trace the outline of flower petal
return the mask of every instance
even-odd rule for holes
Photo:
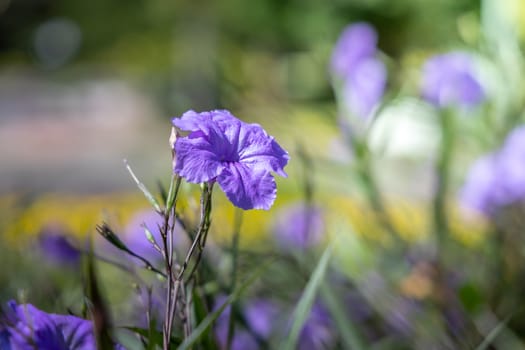
[[[387,73],[384,65],[379,59],[371,58],[362,61],[356,66],[352,75],[348,77],[343,89],[344,101],[352,114],[364,119],[371,116],[373,111],[380,103],[383,96],[387,78]]]
[[[445,54],[434,56],[428,60],[423,67],[421,88],[422,96],[429,102],[439,107],[445,107],[454,105],[473,106],[482,103],[485,98],[485,94],[484,89],[476,73],[474,57],[465,52],[456,51]]]
[[[207,136],[208,132],[207,131],[209,126],[210,114],[209,112],[198,113],[192,110],[189,110],[183,114],[180,118],[172,118],[172,124],[176,127],[184,131],[195,131],[199,130],[203,131]]]
[[[238,147],[238,151],[241,163],[249,165],[252,169],[256,170],[273,171],[282,176],[287,178],[287,175],[283,169],[286,165],[290,158],[287,152],[270,136],[257,124],[244,124],[239,133]]]
[[[336,44],[332,55],[330,68],[333,75],[345,80],[348,76],[353,74],[354,69],[361,60],[376,56],[377,34],[373,27],[366,23],[361,22],[347,26],[340,36]]]
[[[191,183],[199,183],[211,180],[219,175],[223,168],[220,162],[220,158],[211,142],[197,132],[193,132],[188,137],[178,138],[175,143],[176,157],[174,172],[181,176]]]
[[[245,165],[238,163],[229,163],[217,179],[219,184],[231,202],[236,206],[244,210],[253,209],[263,209],[268,210],[272,205],[276,197],[276,186],[274,178],[269,172],[262,170],[254,170]]]
[[[49,314],[50,317],[61,331],[67,343],[69,349],[87,350],[92,349],[96,341],[94,336],[93,325],[91,321],[86,320],[73,316],[65,315]]]

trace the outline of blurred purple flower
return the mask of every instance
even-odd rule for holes
[[[250,301],[250,303],[244,307],[244,314],[247,323],[251,330],[263,339],[267,339],[271,333],[276,324],[277,317],[279,313],[279,310],[276,304],[268,300],[262,299]]]
[[[357,116],[364,118],[368,117],[379,103],[383,96],[386,84],[387,74],[386,70],[382,62],[376,59],[368,59],[362,61],[356,68],[352,75],[348,76],[343,89],[343,94],[344,102],[351,113]]]
[[[190,131],[187,136],[177,137],[174,147],[176,158],[174,172],[192,183],[200,183],[210,181],[217,181],[227,196],[234,205],[242,209],[270,209],[276,197],[276,184],[271,172],[275,172],[283,177],[287,176],[283,169],[289,161],[289,154],[278,145],[274,138],[270,136],[257,124],[247,124],[234,117],[228,110],[214,110],[209,112],[198,113],[194,111],[188,111],[180,118],[176,118],[172,120],[173,125],[183,131]]]
[[[382,99],[386,85],[387,73],[385,66],[377,57],[377,35],[373,27],[366,23],[359,23],[348,26],[342,33],[336,44],[332,55],[330,69],[333,76],[336,80],[342,82],[342,96],[345,104],[351,114],[363,118],[369,117],[372,112]]]
[[[90,350],[96,348],[94,333],[91,321],[86,320],[73,316],[48,314],[36,308],[30,304],[17,305],[14,301],[7,302],[7,308],[3,317],[0,321],[0,327],[3,326],[4,341],[10,345],[6,349],[29,350],[37,349],[46,350]]]
[[[303,203],[299,203],[283,209],[277,214],[275,224],[273,230],[275,236],[280,246],[286,249],[305,249],[316,244],[321,240],[324,228],[324,223],[322,211],[317,207]]]
[[[439,107],[448,107],[453,105],[472,106],[479,104],[486,98],[482,87],[473,69],[473,59],[469,54],[462,52],[451,52],[451,53],[435,56],[430,59],[424,64],[421,90],[424,98],[431,103]]]
[[[252,335],[248,332],[244,330],[236,330],[231,346],[229,350],[254,350],[261,349],[257,342]]]
[[[476,161],[469,171],[464,185],[460,192],[460,201],[467,207],[478,211],[488,216],[493,215],[499,209],[517,202],[525,200],[525,125],[515,129],[509,134],[502,147],[494,153],[485,156]]]
[[[339,77],[346,77],[354,73],[356,67],[360,62],[376,55],[377,35],[373,27],[366,23],[356,23],[346,27],[340,36],[334,48],[331,60],[331,70],[333,74]]]
[[[319,303],[315,303],[312,308],[310,315],[303,327],[300,334],[298,349],[305,350],[310,350],[331,349],[335,344],[335,336],[333,331],[334,327],[333,323],[328,312],[323,305]]]
[[[496,172],[496,156],[492,154],[483,157],[477,160],[470,169],[460,193],[460,200],[462,204],[469,208],[484,214],[490,215],[497,203],[501,202],[500,197],[505,197],[500,195],[501,188],[497,187],[498,180]]]
[[[58,264],[69,265],[76,265],[79,263],[81,256],[81,252],[76,247],[71,244],[70,240],[66,235],[66,234],[56,229],[45,229],[40,234],[38,239],[39,247],[46,258]]]

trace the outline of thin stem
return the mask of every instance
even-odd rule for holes
[[[167,309],[168,307],[171,311],[171,312],[168,316],[168,321],[170,325],[172,325],[175,314],[176,309],[176,305],[178,297],[178,294],[181,288],[181,283],[183,283],[179,280],[174,279],[172,275],[172,279],[174,280],[173,285],[173,290],[170,296],[170,304],[167,304]]]
[[[127,265],[122,264],[118,262],[96,254],[94,252],[90,254],[92,254],[94,259],[108,264],[118,268],[133,275],[135,277],[137,277],[135,270]],[[89,254],[91,253],[85,250],[79,250],[81,254]]]
[[[106,238],[110,235],[115,237],[119,242],[118,246],[110,241],[115,247],[136,258],[143,262],[146,269],[154,272],[164,277],[167,277],[163,272],[158,269],[150,262],[145,258],[141,256],[134,252],[121,242],[117,237],[110,227],[105,223],[101,225],[96,225],[96,229],[102,236]]]
[[[188,284],[184,284],[182,289],[183,293],[180,298],[184,301],[183,315],[182,316],[184,332],[186,338],[190,336],[192,331],[191,309],[192,299],[192,283],[191,280]]]
[[[174,282],[173,263],[173,238],[176,221],[176,217],[175,213],[178,193],[182,179],[174,174],[171,179],[169,193],[166,201],[166,205],[163,211],[164,220],[162,229],[160,230],[162,242],[164,247],[164,257],[167,279],[166,306],[163,329],[163,349],[168,350],[170,346],[172,328],[176,305],[176,297],[175,290],[178,291],[178,284]]]
[[[177,279],[181,280],[183,275],[186,270],[190,260],[194,253],[195,249],[198,246],[201,250],[205,244],[205,239],[209,230],[211,209],[211,196],[213,187],[213,183],[209,185],[205,185],[201,198],[201,215],[199,227],[191,246],[186,256],[182,267],[180,271],[177,276]]]
[[[166,264],[168,275],[167,308],[165,317],[164,342],[164,350],[168,350],[172,324],[176,311],[179,292],[184,299],[186,294],[186,283],[189,283],[201,259],[202,252],[210,225],[211,201],[213,187],[213,183],[205,184],[201,196],[201,214],[199,226],[196,234],[184,260],[182,267],[176,273],[172,268],[171,261],[172,251],[166,254]],[[198,250],[198,254],[188,278],[184,282],[185,273],[190,261],[194,255],[196,247]],[[183,320],[189,319],[190,315],[190,311],[189,306],[186,306],[184,311]],[[171,227],[172,232],[175,225],[175,221]]]
[[[449,226],[447,218],[447,214],[446,201],[449,184],[450,170],[454,144],[454,116],[452,111],[447,110],[442,112],[440,118],[442,137],[440,151],[437,162],[437,177],[433,205],[434,229],[436,234],[438,254],[444,239],[449,232]]]
[[[300,143],[298,149],[298,155],[301,161],[303,173],[303,181],[305,201],[308,205],[312,203],[313,197],[313,188],[314,190],[313,181],[313,163],[310,157],[306,151]]]
[[[390,233],[394,239],[399,239],[400,236],[392,223],[385,207],[383,198],[377,184],[371,161],[369,150],[364,142],[361,142],[351,135],[349,134],[347,137],[357,162],[357,173],[365,188],[368,201],[378,220],[385,230]]]

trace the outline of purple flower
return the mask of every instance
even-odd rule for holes
[[[231,346],[229,350],[256,350],[261,349],[257,342],[252,335],[248,332],[244,330],[236,330],[232,342]],[[226,344],[224,344],[223,349],[225,349]]]
[[[336,81],[342,82],[342,95],[345,106],[351,114],[360,117],[364,119],[370,116],[383,97],[387,79],[387,72],[385,66],[377,57],[377,35],[373,27],[366,23],[358,23],[349,26],[344,30],[336,44],[332,56],[330,68],[332,74]]]
[[[496,156],[491,154],[483,157],[477,160],[470,169],[466,179],[466,181],[460,193],[460,200],[466,207],[488,215],[494,210],[494,206],[501,201],[498,197],[506,197],[499,194],[500,190],[497,185],[498,180],[496,174]]]
[[[276,324],[276,320],[279,314],[279,310],[276,304],[268,300],[262,299],[250,301],[250,303],[244,307],[244,314],[247,323],[251,330],[260,337],[264,339],[268,338]]]
[[[462,52],[451,52],[451,53],[435,56],[430,59],[424,64],[421,90],[424,98],[431,103],[439,107],[448,107],[454,105],[473,106],[482,102],[485,98],[483,89],[474,72],[472,58],[469,54]]]
[[[344,83],[343,92],[343,99],[346,106],[351,113],[362,118],[368,117],[380,102],[383,96],[386,84],[387,74],[386,69],[383,63],[377,59],[372,58],[361,61],[356,67],[353,74],[349,75]]]
[[[11,350],[11,347],[9,337],[9,333],[6,329],[2,329],[1,324],[0,326],[0,349],[5,350]]]
[[[525,126],[521,126],[511,132],[500,149],[493,153],[485,156],[476,161],[470,170],[463,187],[460,192],[460,200],[465,206],[478,211],[488,216],[492,216],[497,210],[509,205],[525,200]]]
[[[276,184],[271,172],[275,172],[283,177],[287,176],[283,169],[289,161],[288,153],[278,145],[274,138],[270,136],[257,124],[248,124],[241,121],[225,110],[214,110],[209,112],[198,113],[194,111],[188,111],[180,118],[176,118],[172,120],[174,126],[183,131],[189,132],[187,136],[177,137],[174,146],[176,160],[174,172],[191,183],[199,183],[211,181],[217,181],[227,196],[234,205],[242,209],[270,209],[276,197]]]
[[[321,240],[324,228],[324,223],[322,211],[317,207],[303,203],[299,203],[283,209],[277,215],[276,222],[273,231],[276,238],[280,246],[286,249],[305,249],[316,244]]]
[[[2,342],[9,344],[8,349],[30,350],[34,349],[51,350],[90,350],[96,348],[94,333],[91,321],[86,320],[73,316],[48,314],[36,308],[30,304],[17,305],[15,301],[9,301],[4,315],[0,322],[0,331],[2,328],[3,338]]]
[[[41,250],[45,257],[58,264],[76,265],[80,262],[81,253],[77,248],[73,246],[67,236],[58,230],[54,229],[41,231],[38,242]]]
[[[334,48],[331,60],[331,71],[335,76],[342,77],[346,77],[353,74],[359,63],[376,55],[377,47],[377,35],[373,27],[366,23],[355,23],[345,28],[339,38]]]

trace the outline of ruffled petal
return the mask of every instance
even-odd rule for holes
[[[32,349],[36,348],[44,350],[68,350],[63,334],[60,329],[53,321],[50,315],[29,304],[18,305],[12,301],[7,304],[9,308],[7,315],[9,322],[7,329],[10,342],[13,349]]]
[[[172,118],[172,124],[179,129],[183,131],[200,131],[208,136],[212,129],[216,133],[221,131],[216,129],[216,125],[212,121],[212,112],[204,112],[198,113],[192,110],[189,110],[183,114],[180,118]]]
[[[240,162],[247,165],[254,170],[267,171],[273,171],[284,177],[288,177],[284,169],[290,158],[287,152],[270,136],[257,124],[244,124],[239,134],[238,147]]]
[[[223,160],[231,162],[237,162],[239,159],[238,148],[239,138],[243,130],[243,125],[247,124],[234,117],[228,110],[215,110],[211,112],[212,116],[212,120],[223,137]]]
[[[261,209],[268,210],[272,205],[276,197],[276,185],[273,177],[268,171],[254,170],[240,163],[230,163],[224,169],[217,179],[219,184],[231,202],[236,206],[244,210],[253,209]]]
[[[283,169],[289,161],[289,154],[283,149],[258,124],[248,124],[241,121],[225,110],[214,110],[209,112],[197,113],[193,111],[187,111],[182,117],[173,119],[173,126],[190,133],[176,139],[174,147],[174,172],[184,178],[189,182],[199,183],[216,179],[233,204],[243,209],[270,209],[276,195],[276,185],[271,173],[273,171],[282,176],[287,176]]]
[[[63,335],[69,349],[84,350],[92,349],[96,343],[94,335],[93,326],[91,321],[85,320],[74,316],[50,314],[50,317],[59,328]]]
[[[199,137],[198,132],[194,132],[187,137],[177,139],[175,143],[176,158],[174,172],[184,178],[191,183],[199,183],[208,181],[218,176],[222,170],[223,166],[220,161],[220,154],[216,153],[213,143],[208,140],[204,137]]]

